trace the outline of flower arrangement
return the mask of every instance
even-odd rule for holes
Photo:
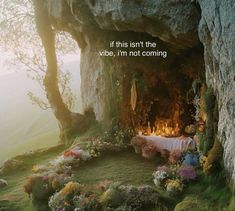
[[[48,172],[44,173],[46,172],[30,175],[32,176],[27,177],[27,178],[24,185],[24,191],[28,194],[33,196],[33,198],[41,200],[42,199],[48,199],[48,197],[56,191],[60,189],[64,186],[64,184],[68,183],[68,181],[72,180],[72,178],[70,174],[64,174],[66,173],[61,174],[51,171]]]
[[[131,144],[133,147],[136,153],[139,154],[142,152],[142,148],[146,145],[146,142],[143,138],[136,136],[131,139]]]
[[[49,169],[48,168],[46,165],[34,165],[32,168],[32,172],[35,173],[40,173]]]
[[[78,195],[80,195],[80,193],[82,186],[78,183],[70,181],[58,192],[56,192],[51,198],[50,196],[49,202],[48,204],[51,209],[51,210],[55,211],[60,210],[74,210],[75,206],[74,208],[73,198]]]
[[[64,188],[60,191],[62,193],[60,194],[67,195],[74,194],[76,192],[80,191],[80,187],[82,186],[78,183],[70,181],[70,182],[67,183]]]
[[[73,150],[68,150],[63,153],[64,158],[69,158],[69,157],[73,158],[80,159],[80,155],[77,151]]]
[[[171,164],[175,164],[179,162],[181,158],[182,154],[181,150],[174,150],[170,152],[169,157],[169,161]]]
[[[150,159],[154,157],[157,153],[157,149],[154,143],[150,142],[145,143],[147,144],[142,148],[142,156],[145,158]]]
[[[169,173],[170,170],[168,166],[162,165],[164,166],[159,166],[157,167],[157,171],[162,171],[168,173]]]
[[[206,161],[207,161],[207,157],[203,155],[200,155],[199,160],[201,168],[202,167],[203,167]]]
[[[208,157],[204,157],[202,165],[204,174],[208,175],[212,168],[212,164],[210,163]]]
[[[77,146],[73,148],[68,150],[63,153],[63,157],[66,159],[67,158],[80,159],[85,161],[90,159],[90,157],[89,153],[79,148],[81,147]]]
[[[194,166],[198,166],[199,164],[199,154],[198,152],[188,151],[187,152],[186,151],[182,157],[182,163],[183,165]]]
[[[195,169],[193,167],[189,166],[181,166],[178,171],[178,173],[180,177],[183,181],[195,180],[197,175]]]
[[[125,148],[129,145],[129,140],[133,137],[135,132],[132,128],[128,128],[121,123],[120,122],[119,120],[113,120],[111,123],[109,128],[108,129],[101,138],[102,140],[102,142],[112,143],[112,144],[120,147]]]
[[[168,168],[165,166],[160,166],[162,167],[158,167],[157,171],[153,172],[154,182],[154,184],[158,187],[160,187],[168,177],[169,176],[168,173]]]
[[[178,179],[168,179],[166,182],[166,188],[167,192],[174,193],[172,194],[178,193],[183,191],[183,183]]]
[[[49,200],[49,206],[52,211],[65,210],[128,210],[144,210],[145,206],[148,205],[152,208],[157,205],[161,206],[158,201],[159,197],[159,193],[155,189],[148,185],[136,187],[131,185],[125,186],[117,182],[111,183],[108,185],[105,184],[105,188],[100,191],[94,190],[90,190],[86,185],[82,186],[77,183],[71,182],[61,190],[53,195]],[[71,189],[73,191],[67,191]]]

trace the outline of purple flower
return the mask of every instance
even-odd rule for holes
[[[180,177],[184,180],[193,180],[195,179],[197,175],[195,169],[193,167],[189,166],[181,166],[178,171]]]

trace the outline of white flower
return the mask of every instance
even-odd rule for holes
[[[165,179],[166,179],[168,175],[167,174],[165,171],[157,171],[153,172],[154,181],[153,179],[155,185],[158,186],[160,186],[161,182]]]

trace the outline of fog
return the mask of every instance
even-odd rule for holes
[[[32,105],[32,103],[27,95],[28,90],[32,92],[37,96],[41,96],[45,98],[44,93],[40,86],[34,81],[26,77],[26,71],[20,66],[15,66],[9,65],[10,56],[3,52],[1,52],[0,65],[0,162],[12,156],[23,153],[30,150],[55,145],[58,141],[58,134],[59,134],[57,122],[50,109],[44,110],[35,105]],[[68,69],[71,73],[71,80],[70,82],[73,92],[76,96],[76,102],[73,110],[81,113],[80,81],[80,74],[79,67],[80,63],[79,58],[80,58],[79,54],[71,54],[63,57],[63,64],[62,69]]]

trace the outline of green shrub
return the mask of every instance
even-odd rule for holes
[[[203,169],[204,173],[208,175],[209,174],[216,172],[216,170],[222,170],[218,168],[220,167],[220,162],[222,159],[223,152],[223,148],[221,144],[218,139],[219,138],[216,138],[213,146],[209,152],[205,163],[204,162]]]
[[[204,106],[202,107],[203,111],[201,112],[206,112],[206,117],[207,115],[206,122],[206,129],[204,133],[201,137],[201,141],[200,148],[202,150],[203,154],[207,154],[209,150],[213,147],[214,141],[217,133],[218,125],[218,108],[215,95],[212,88],[208,88],[204,93],[203,91],[202,101],[204,102]]]
[[[129,145],[132,137],[133,137],[134,133],[134,131],[126,126],[122,125],[119,121],[114,119],[111,123],[109,127],[105,132],[103,136],[101,137],[102,141],[110,143],[121,146]]]

